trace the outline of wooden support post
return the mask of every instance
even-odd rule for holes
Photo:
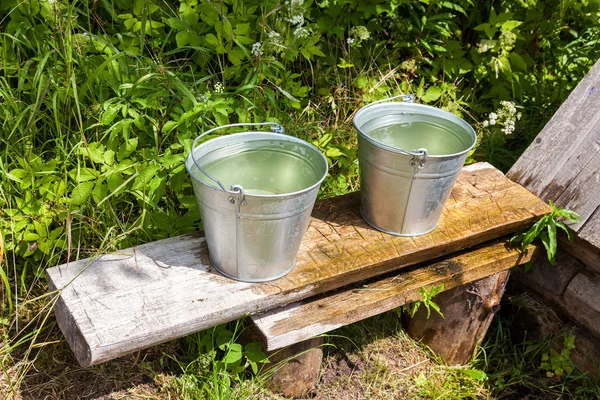
[[[471,358],[476,347],[481,344],[493,317],[500,307],[500,300],[504,292],[510,271],[504,271],[469,284],[463,285],[439,294],[433,300],[442,310],[444,317],[433,311],[428,319],[426,308],[421,307],[412,320],[407,318],[407,331],[414,338],[421,341],[439,355],[450,365],[459,365],[467,363]]]
[[[274,365],[274,369],[268,373],[272,374],[268,382],[269,388],[273,391],[292,398],[305,396],[315,389],[319,376],[320,369],[323,357],[322,345],[325,340],[321,337],[317,337],[274,351],[268,353],[270,361]]]

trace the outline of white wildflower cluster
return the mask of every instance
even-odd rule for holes
[[[292,25],[298,25],[300,26],[304,24],[304,10],[303,6],[304,4],[304,0],[289,0],[285,2],[287,10],[287,15],[283,18]]]
[[[484,120],[482,124],[485,127],[493,126],[497,124],[503,126],[501,130],[504,134],[508,135],[513,133],[516,125],[516,121],[521,120],[522,114],[518,112],[515,103],[510,101],[501,101],[500,103],[501,107],[495,112],[489,113],[488,120]]]
[[[259,42],[257,42],[252,45],[251,52],[254,57],[259,57],[263,55],[263,47],[261,43]]]
[[[267,39],[264,44],[263,49],[265,51],[269,54],[274,54],[278,55],[284,52],[284,48],[283,41],[281,36],[278,32],[274,31],[270,31],[267,35]]]
[[[295,38],[296,39],[300,39],[307,38],[311,33],[310,29],[302,26],[298,26],[294,31],[293,34]]]
[[[223,93],[224,89],[222,83],[220,82],[216,82],[214,85],[214,91],[217,93]]]
[[[347,43],[351,45],[360,45],[361,42],[370,38],[370,33],[365,26],[355,26],[350,29],[348,33]]]

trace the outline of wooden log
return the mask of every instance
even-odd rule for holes
[[[421,298],[420,287],[428,288],[443,284],[445,291],[497,273],[519,264],[527,262],[532,258],[537,248],[532,246],[526,255],[508,246],[508,241],[500,241],[444,259],[431,264],[420,265],[391,274],[382,279],[378,278],[316,297],[298,302],[251,317],[266,349],[270,351],[284,347],[393,309]]]
[[[530,271],[526,272],[522,269],[516,271],[515,276],[520,280],[536,286],[556,296],[562,296],[570,282],[577,274],[581,270],[585,268],[584,264],[566,252],[558,251],[556,258],[556,264],[553,266],[549,263],[546,257],[540,257],[535,260]]]
[[[284,396],[293,398],[305,396],[315,390],[318,381],[323,355],[323,351],[322,346],[325,340],[321,337],[316,337],[273,352],[268,353],[270,362],[276,364],[271,371],[267,371],[267,375],[269,375],[268,386],[271,390]]]
[[[573,230],[582,238],[600,249],[600,115],[597,111],[600,107],[600,59],[573,91],[548,123],[507,174],[509,178],[521,184],[545,200],[553,200],[558,206],[571,209],[581,214],[582,218],[580,222],[572,225]]]
[[[600,273],[600,248],[593,245],[587,241],[575,236],[574,241],[571,242],[564,237],[566,235],[559,235],[559,248],[563,249],[567,252],[581,261],[589,267]]]
[[[432,299],[442,310],[444,317],[433,311],[428,319],[426,309],[422,306],[414,317],[407,321],[407,332],[414,338],[423,342],[439,355],[450,365],[461,365],[466,363],[471,359],[476,348],[481,344],[495,313],[499,310],[501,298],[504,292],[510,271],[503,271],[470,284],[460,286],[440,294]]]
[[[250,284],[225,278],[210,268],[206,243],[202,233],[181,236],[150,243],[92,259],[81,260],[46,270],[50,290],[60,290],[61,300],[55,306],[56,319],[82,367],[95,364],[257,312],[261,312],[378,275],[454,252],[526,228],[550,210],[548,206],[525,189],[509,180],[489,164],[481,163],[465,167],[461,173],[447,203],[438,228],[429,234],[414,238],[386,235],[367,225],[360,217],[358,193],[323,201],[316,205],[298,255],[296,268],[285,277],[271,282]]]
[[[569,284],[564,294],[564,304],[568,312],[574,320],[590,329],[594,335],[600,338],[600,274],[594,271],[586,269],[575,276]]]

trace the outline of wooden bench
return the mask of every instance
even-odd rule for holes
[[[295,269],[283,278],[268,283],[250,283],[238,282],[219,275],[209,265],[206,243],[201,232],[145,244],[115,253],[58,266],[47,270],[49,288],[60,292],[54,309],[58,323],[81,366],[89,366],[251,314],[266,313],[252,317],[268,351],[294,344],[339,327],[394,308],[419,298],[419,288],[443,283],[446,290],[480,280],[472,291],[483,300],[472,309],[488,309],[488,315],[493,315],[494,303],[502,294],[508,268],[529,260],[534,252],[523,254],[507,245],[506,236],[529,226],[550,210],[549,206],[487,163],[478,163],[463,169],[447,203],[438,228],[429,234],[417,237],[396,237],[374,230],[361,219],[359,212],[359,196],[355,193],[318,202],[299,252]],[[475,333],[465,325],[460,337],[451,340],[472,349],[488,327],[480,322]],[[430,322],[443,323],[433,317],[408,329],[417,335],[442,338],[431,331]],[[447,300],[435,300],[445,309],[457,300],[452,296]],[[470,321],[469,314],[461,311],[456,318]]]

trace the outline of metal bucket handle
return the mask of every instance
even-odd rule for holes
[[[395,147],[400,153],[413,156],[413,158],[410,162],[410,166],[417,166],[421,168],[425,167],[428,155],[428,150],[425,148],[421,148],[411,151],[406,150],[398,147]],[[402,98],[402,102],[411,103],[415,103],[415,96],[411,94],[401,94],[373,102],[364,107],[369,107],[376,104],[391,101],[398,98]]]
[[[257,126],[272,125],[271,130],[275,133],[284,134],[285,130],[283,126],[273,122],[264,122],[260,123],[242,123],[230,124],[213,128],[203,133],[193,140],[191,152],[191,158],[198,169],[206,176],[213,181],[218,184],[221,189],[226,192],[231,194],[229,200],[233,205],[238,200],[241,205],[245,204],[245,199],[244,188],[240,185],[231,185],[231,190],[226,189],[222,183],[203,169],[197,161],[194,155],[194,150],[198,141],[205,136],[218,130],[234,127],[243,126]]]

